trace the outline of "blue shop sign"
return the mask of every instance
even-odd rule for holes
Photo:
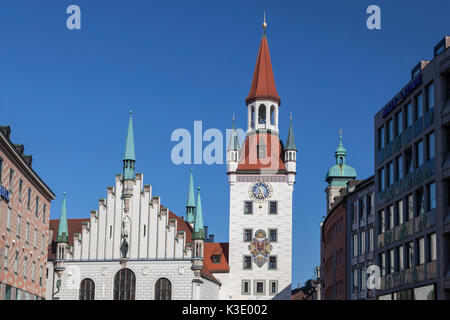
[[[0,197],[3,199],[7,202],[9,202],[9,191],[2,185],[0,188]]]
[[[404,87],[391,101],[384,109],[383,112],[383,118],[387,116],[390,112],[408,97],[418,86],[422,84],[422,74],[419,74]]]

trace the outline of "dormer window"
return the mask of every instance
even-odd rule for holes
[[[212,261],[212,263],[219,264],[221,261],[221,255],[213,255],[211,259]]]

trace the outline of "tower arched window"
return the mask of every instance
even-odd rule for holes
[[[86,278],[81,281],[80,286],[79,296],[79,300],[94,300],[95,298],[95,284],[93,280],[88,278]]]
[[[135,300],[136,278],[134,272],[127,268],[124,268],[117,272],[114,278],[114,300]]]
[[[255,128],[254,117],[255,109],[253,105],[251,108],[251,128]]]
[[[166,278],[161,278],[156,281],[155,286],[155,300],[171,300],[172,298],[171,294],[172,290],[172,286],[170,281]]]
[[[261,104],[258,109],[258,123],[261,124],[265,124],[266,122],[266,108],[264,104]]]
[[[275,107],[273,104],[270,109],[270,123],[271,125],[275,125]]]

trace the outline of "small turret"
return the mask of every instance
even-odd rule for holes
[[[289,182],[294,184],[295,180],[296,168],[296,164],[297,158],[296,160],[297,149],[295,143],[294,135],[293,131],[292,122],[292,114],[290,117],[290,123],[288,135],[286,142],[285,151],[285,163],[286,169],[289,175]]]
[[[67,217],[66,198],[66,194],[64,191],[63,196],[62,207],[61,212],[56,241],[57,243],[57,249],[55,265],[55,270],[59,278],[65,269],[64,265],[64,261],[67,248],[69,241]]]
[[[239,152],[240,148],[238,139],[235,128],[235,118],[233,113],[233,119],[232,132],[231,132],[229,144],[227,150],[227,171],[230,172],[235,172],[238,166],[239,156]]]
[[[200,187],[198,188],[197,197],[196,211],[195,215],[194,228],[192,239],[194,243],[193,269],[198,277],[200,275],[200,271],[203,267],[203,252],[205,235],[203,221],[203,217],[200,192]]]
[[[135,163],[136,159],[135,156],[134,139],[133,126],[132,111],[130,111],[129,122],[126,142],[124,155],[123,162],[123,180],[135,180]]]
[[[190,225],[193,230],[194,227],[194,218],[196,205],[195,204],[195,196],[193,178],[192,169],[190,169],[190,174],[188,190],[188,195],[186,203],[186,220]]]

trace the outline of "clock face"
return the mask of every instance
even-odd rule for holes
[[[254,184],[251,188],[251,197],[255,199],[256,200],[263,201],[268,198],[272,195],[272,187],[267,183],[260,181]]]

